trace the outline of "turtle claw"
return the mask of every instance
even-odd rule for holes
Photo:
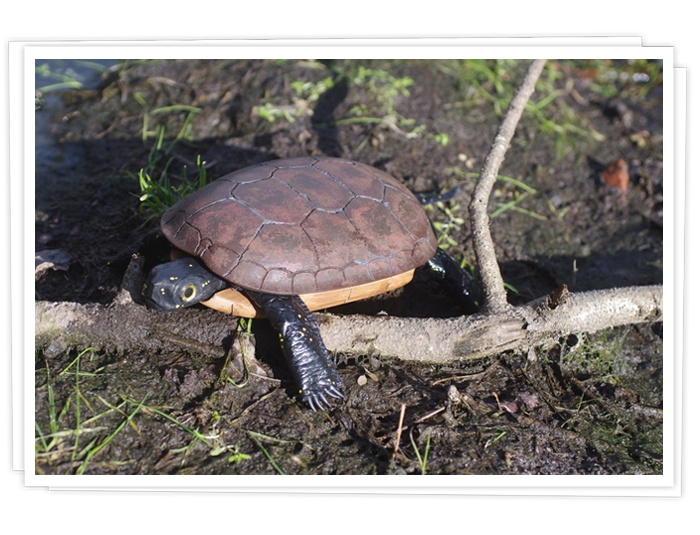
[[[304,395],[303,400],[314,412],[319,411],[323,411],[330,407],[330,404],[327,398],[321,393],[311,395],[305,396]]]
[[[345,396],[344,396],[343,392],[339,388],[334,385],[329,385],[326,390],[329,395],[335,398],[340,399],[344,399]]]
[[[328,408],[330,408],[330,404],[326,397],[321,394],[307,397],[305,397],[304,400],[313,412],[320,411],[324,411]]]
[[[339,399],[343,399],[344,397],[343,393],[334,386],[330,385],[322,392],[318,392],[303,397],[304,400],[314,412],[319,411],[324,411],[333,407],[326,395]]]

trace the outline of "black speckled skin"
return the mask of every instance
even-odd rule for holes
[[[343,398],[343,385],[334,363],[322,340],[315,319],[301,299],[297,296],[272,295],[249,291],[248,293],[264,311],[274,328],[278,331],[284,355],[293,374],[302,399],[315,411],[332,407],[328,397]]]
[[[431,275],[438,279],[440,279],[449,292],[460,305],[463,309],[465,313],[474,313],[479,310],[482,297],[482,290],[480,285],[469,273],[462,269],[452,257],[442,249],[438,248],[437,252],[432,259],[428,261],[427,265]]]
[[[228,286],[229,283],[217,277],[193,258],[183,258],[154,267],[147,277],[142,292],[147,305],[151,309],[167,312],[194,305],[209,298],[217,292]]]

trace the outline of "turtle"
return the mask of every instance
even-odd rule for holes
[[[478,310],[480,288],[477,282],[437,245],[437,240],[423,206],[430,197],[417,196],[391,175],[364,163],[338,158],[311,156],[268,161],[230,173],[212,182],[170,207],[161,218],[161,231],[181,257],[153,268],[146,278],[142,294],[148,307],[163,312],[199,304],[241,317],[267,317],[280,337],[282,350],[303,401],[314,411],[333,407],[329,398],[344,398],[342,382],[334,362],[322,339],[312,312],[387,292],[409,283],[417,267],[427,265],[430,272],[444,281],[468,313]]]

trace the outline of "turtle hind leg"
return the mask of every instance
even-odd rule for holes
[[[474,313],[479,311],[482,298],[482,289],[480,285],[468,272],[461,268],[454,258],[439,248],[432,259],[428,261],[427,266],[432,276],[441,280],[447,288],[449,292],[460,304],[466,313]]]
[[[274,295],[249,292],[253,298],[263,309],[272,326],[279,334],[282,350],[294,377],[302,399],[315,411],[332,407],[329,398],[344,398],[342,382],[335,365],[321,338],[319,330],[315,320],[302,300],[297,296]]]

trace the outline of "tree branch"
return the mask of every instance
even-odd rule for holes
[[[385,316],[339,316],[326,313],[316,314],[324,342],[331,352],[357,356],[375,354],[413,361],[444,363],[493,355],[508,350],[528,351],[531,347],[552,344],[570,333],[593,332],[614,326],[663,320],[663,287],[659,286],[635,287],[570,294],[565,302],[550,309],[545,297],[514,309],[514,313],[499,314],[491,313],[445,319],[429,318],[405,318]],[[223,343],[236,329],[236,318],[208,309],[189,309],[165,314],[149,310],[132,302],[112,306],[38,302],[35,306],[36,346],[50,353],[59,353],[71,347],[79,346],[121,353],[140,351],[156,351],[175,345],[215,357],[221,357]]]
[[[488,204],[492,189],[518,123],[525,107],[534,90],[535,84],[545,64],[545,60],[535,60],[531,65],[522,84],[514,96],[506,113],[503,121],[494,139],[477,182],[470,206],[470,211],[474,250],[481,280],[485,295],[484,312],[504,313],[510,309],[489,228]]]

